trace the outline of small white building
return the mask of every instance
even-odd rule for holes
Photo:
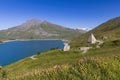
[[[64,43],[64,47],[63,51],[69,51],[70,49],[70,45],[67,44],[69,43]]]
[[[93,44],[97,43],[97,41],[94,35],[92,33],[88,39],[88,43]]]

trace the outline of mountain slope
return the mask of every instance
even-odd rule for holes
[[[10,29],[0,31],[0,39],[65,39],[70,40],[76,37],[82,33],[83,32],[80,32],[77,30],[72,29],[63,27],[59,25],[54,24],[46,21],[42,21],[37,19],[32,19],[30,20],[29,20],[26,22],[18,26],[12,28],[8,28]]]
[[[62,80],[60,79],[65,80],[87,80],[87,79],[94,80],[118,80],[120,79],[119,74],[120,76],[120,51],[119,53],[120,47],[120,41],[119,39],[119,44],[117,44],[113,42],[115,44],[111,44],[111,42],[107,43],[106,43],[100,48],[92,48],[87,52],[84,54],[79,50],[72,50],[64,52],[65,51],[59,50],[53,50],[47,51],[41,54],[38,54],[34,57],[37,59],[33,60],[29,57],[12,64],[9,65],[2,68],[0,72],[2,76],[0,76],[0,79],[16,80]],[[88,38],[86,37],[92,32],[96,33],[96,35],[98,39],[102,39],[101,37],[105,36],[103,35],[109,36],[110,33],[113,34],[117,33],[116,32],[116,28],[118,31],[119,27],[117,25],[115,30],[111,25],[111,29],[105,29],[106,31],[104,32],[104,28],[108,25],[105,23],[101,26],[105,25],[105,27],[98,27],[85,34],[81,37],[75,40],[75,41],[79,40],[77,41],[85,42],[84,40]],[[118,38],[120,37],[116,36],[112,35],[112,38]],[[79,42],[77,43],[76,41],[75,45],[76,47],[76,44],[80,45]],[[102,36],[97,36],[97,35],[101,35]],[[114,18],[113,21],[114,23]],[[97,29],[98,31],[95,30]],[[115,27],[115,24],[114,25]],[[100,33],[97,33],[98,32]]]
[[[102,24],[90,31],[80,36],[71,42],[71,44],[73,47],[77,47],[82,46],[87,44],[84,43],[86,43],[88,38],[91,33],[93,33],[97,39],[103,40],[105,37],[107,40],[110,39],[120,38],[120,34],[119,36],[120,32],[120,17],[118,17],[113,19],[112,19]]]
[[[119,75],[120,75],[119,70],[120,72],[120,55],[119,48],[120,50],[120,45],[112,48],[110,47],[97,49],[93,49],[89,50],[86,54],[82,55],[81,51],[68,51],[66,52],[58,50],[53,50],[45,52],[34,57],[37,59],[33,60],[29,57],[19,61],[11,64],[2,68],[2,74],[6,75],[6,80],[44,80],[65,80],[69,79],[78,80],[85,80],[89,78],[89,79],[96,80],[108,80],[120,79]],[[4,74],[3,72],[4,70]],[[2,77],[4,77],[3,75]]]

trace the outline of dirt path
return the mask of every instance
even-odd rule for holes
[[[85,53],[92,47],[81,47],[80,50],[84,52],[81,53]]]
[[[34,57],[37,55],[34,55],[30,57],[32,60],[36,60],[37,58]]]

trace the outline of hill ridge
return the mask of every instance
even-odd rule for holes
[[[71,44],[73,47],[79,47],[85,45],[83,46],[87,45],[84,43],[86,43],[88,38],[91,33],[93,33],[97,39],[103,40],[105,36],[107,39],[107,40],[111,39],[120,38],[120,34],[119,36],[120,32],[120,17],[116,17],[116,18],[111,19],[101,24],[95,28],[91,30],[86,33],[81,35],[77,38],[72,41]]]
[[[81,30],[81,32],[77,30],[64,27],[63,26],[52,23],[45,20],[44,21],[34,18],[29,20],[28,20],[20,25],[4,30],[1,30],[0,33],[0,40],[4,40],[15,39],[65,39],[70,40],[74,38],[83,33]]]

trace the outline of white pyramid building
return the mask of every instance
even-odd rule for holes
[[[64,47],[63,51],[69,51],[70,49],[70,45],[67,44],[69,43],[64,43]]]
[[[97,41],[94,35],[92,33],[88,39],[88,43],[93,44],[95,44]]]

